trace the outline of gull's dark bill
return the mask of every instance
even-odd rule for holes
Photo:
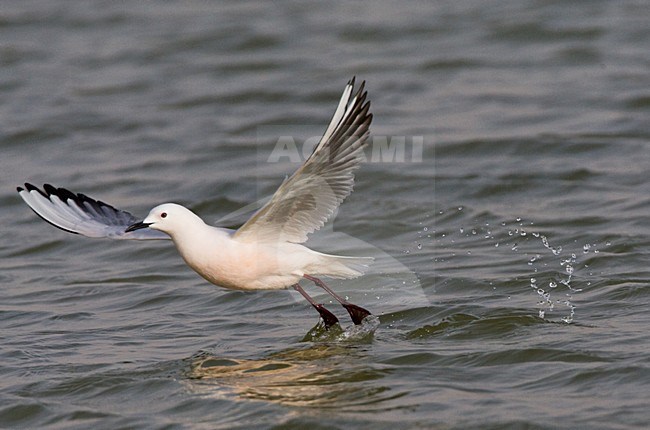
[[[139,222],[132,224],[125,229],[125,233],[127,233],[142,229],[147,228],[151,225],[151,223]]]

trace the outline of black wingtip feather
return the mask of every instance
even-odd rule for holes
[[[37,191],[46,198],[49,199],[53,195],[58,197],[64,202],[71,200],[81,206],[88,204],[95,210],[101,213],[105,207],[106,208],[113,212],[122,212],[111,205],[99,200],[96,200],[82,193],[74,193],[66,188],[56,187],[50,184],[43,184],[43,191],[29,183],[24,184],[26,185],[28,191]]]
[[[76,201],[76,195],[72,192],[64,188],[56,188],[54,192],[52,194],[56,195],[64,201],[65,201],[69,199],[75,201]]]
[[[25,189],[26,187],[27,191],[31,191],[30,192],[35,190],[37,191],[41,191],[38,188],[30,183],[25,183]]]
[[[364,92],[366,83],[365,79],[364,81],[362,81],[358,89],[357,94],[358,95]]]
[[[48,198],[53,194],[57,195],[57,189],[53,186],[51,184],[47,184],[47,183],[43,185],[43,189],[48,196]]]
[[[36,191],[44,197],[48,199],[49,199],[49,195],[48,195],[42,191],[42,190],[35,186],[30,183],[25,183],[25,188],[26,186],[27,191],[32,192],[32,191]]]

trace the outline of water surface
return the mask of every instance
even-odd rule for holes
[[[204,2],[139,3],[38,1],[5,2],[0,10],[0,193],[2,233],[0,269],[0,428],[534,428],[644,428],[650,420],[646,390],[650,383],[648,293],[650,122],[650,35],[647,4],[637,1],[576,3],[529,0],[420,3]],[[170,200],[185,204],[211,223],[269,194],[299,165],[288,158],[268,162],[279,135],[293,135],[298,143],[322,133],[346,81],[353,75],[366,80],[375,116],[372,131],[377,137],[404,137],[404,154],[367,161],[358,174],[355,189],[328,228],[314,237],[314,247],[323,251],[364,253],[378,258],[370,274],[352,281],[331,281],[332,288],[376,313],[379,322],[354,330],[339,307],[332,304],[344,327],[326,334],[317,328],[317,314],[292,292],[235,293],[209,285],[185,266],[169,243],[127,243],[84,239],[51,228],[30,212],[14,191],[25,181],[65,186],[144,216],[153,205]]]

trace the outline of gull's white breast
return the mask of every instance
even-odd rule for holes
[[[272,289],[284,289],[298,282],[304,274],[318,272],[321,255],[299,244],[280,242],[275,244],[248,242],[241,242],[233,239],[231,231],[202,224],[193,226],[172,237],[182,257],[188,265],[209,282],[225,288],[247,290]]]

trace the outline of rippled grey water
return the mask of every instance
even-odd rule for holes
[[[527,1],[394,2],[121,2],[7,1],[0,6],[0,174],[3,239],[0,243],[0,427],[13,428],[568,428],[642,429],[648,424],[650,270],[649,195],[650,31],[646,1]],[[372,154],[358,174],[355,192],[342,206],[331,228],[314,238],[319,250],[357,249],[380,257],[372,273],[354,281],[332,282],[333,287],[378,314],[380,326],[323,333],[315,329],[316,313],[289,292],[241,293],[214,288],[185,267],[169,243],[125,243],[84,239],[55,230],[35,217],[14,192],[22,182],[48,182],[90,195],[143,216],[152,205],[168,200],[185,203],[211,222],[268,194],[298,165],[287,158],[268,162],[279,135],[295,136],[298,143],[322,132],[345,83],[353,74],[367,81],[375,117],[372,131],[397,151]],[[400,161],[399,138],[404,137],[404,161]]]

